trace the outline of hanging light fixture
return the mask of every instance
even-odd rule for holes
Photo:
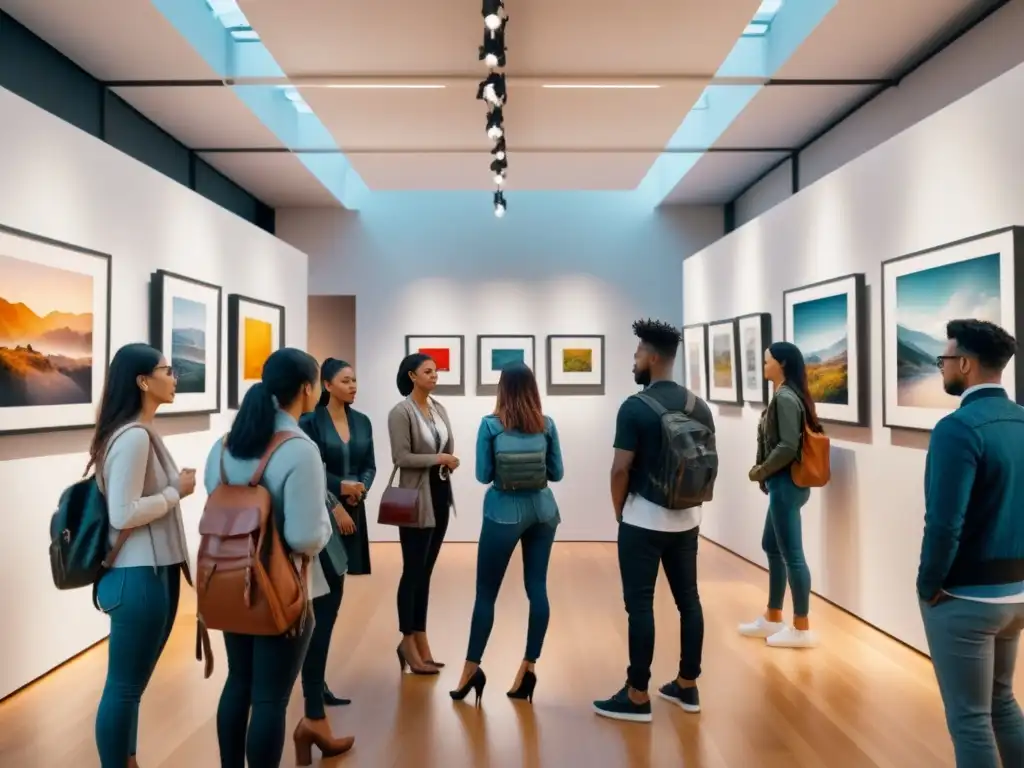
[[[508,164],[506,145],[506,136],[503,119],[503,108],[507,102],[506,78],[504,72],[498,70],[506,66],[505,34],[508,20],[503,0],[482,0],[482,14],[484,21],[483,43],[478,50],[478,57],[489,70],[487,77],[479,82],[476,98],[485,102],[487,109],[486,133],[492,144],[490,169],[496,189],[493,200],[495,217],[502,218],[507,209],[503,191],[506,182]]]

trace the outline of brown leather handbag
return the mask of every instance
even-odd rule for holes
[[[246,485],[229,485],[224,468],[224,447],[220,464],[221,482],[208,497],[199,526],[201,540],[197,561],[197,659],[205,662],[205,676],[209,677],[214,668],[208,633],[209,629],[248,635],[274,636],[302,630],[308,607],[307,580],[308,558],[302,557],[300,569],[295,567],[277,525],[270,492],[260,484],[268,462],[278,447],[299,434],[283,431],[274,435],[253,475]]]
[[[410,489],[392,486],[399,467],[395,465],[389,479],[387,487],[382,495],[379,507],[378,524],[398,526],[416,526],[419,520],[419,489]]]

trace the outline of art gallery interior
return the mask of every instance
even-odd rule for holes
[[[88,589],[55,590],[46,553],[51,517],[63,489],[82,478],[109,356],[128,342],[149,342],[174,359],[180,395],[155,422],[178,466],[202,469],[268,354],[285,345],[352,362],[360,385],[355,407],[371,418],[378,475],[366,501],[374,572],[348,580],[327,672],[331,686],[354,700],[328,717],[358,743],[339,765],[538,765],[584,760],[595,766],[954,766],[915,588],[924,518],[923,475],[931,427],[957,404],[942,392],[935,364],[948,318],[972,315],[1022,335],[1024,156],[1024,0],[744,0],[634,4],[509,0],[499,133],[484,92],[479,3],[335,2],[331,0],[0,0],[0,515],[0,615],[0,765],[99,767],[92,727],[105,673],[109,618],[92,606]],[[711,403],[722,469],[701,525],[700,583],[706,623],[701,716],[658,707],[649,729],[595,719],[589,703],[622,685],[628,642],[608,482],[617,409],[634,392],[632,322],[651,316],[684,329],[676,377]],[[552,616],[535,705],[527,711],[490,692],[482,707],[449,710],[469,627],[484,490],[472,472],[479,419],[493,410],[496,378],[506,355],[530,364],[560,436],[566,475],[554,488],[561,516],[548,577]],[[791,652],[762,648],[734,630],[764,609],[768,583],[761,542],[766,500],[748,476],[769,391],[759,366],[765,345],[785,338],[807,355],[831,446],[832,478],[801,513],[821,648]],[[439,381],[463,468],[451,476],[456,508],[433,580],[431,644],[449,665],[434,682],[394,677],[395,591],[402,568],[396,528],[375,522],[391,459],[387,427],[400,359],[421,348],[443,357]],[[216,703],[227,667],[220,639],[214,679],[204,680],[194,656],[195,600],[185,588],[175,630],[141,705],[139,764],[154,766],[217,766]],[[528,609],[517,555],[505,579],[486,665],[497,694],[518,665]],[[676,609],[664,578],[658,583],[655,676],[671,674],[678,648]],[[201,484],[181,505],[192,558],[206,495]],[[1016,358],[1003,382],[1023,404]]]

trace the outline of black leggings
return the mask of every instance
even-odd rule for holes
[[[450,480],[440,478],[440,466],[430,468],[429,481],[435,519],[435,528],[417,528],[403,527],[399,529],[403,560],[403,570],[398,589],[397,598],[399,628],[403,635],[426,631],[430,581],[449,522],[450,492]]]
[[[313,599],[312,603],[315,625],[309,647],[304,660],[301,672],[301,681],[305,705],[304,714],[308,719],[322,719],[326,717],[324,698],[326,685],[325,676],[328,655],[332,634],[342,601],[344,588],[345,575],[337,575],[327,557],[322,552],[320,559],[325,578],[330,588],[329,593]]]

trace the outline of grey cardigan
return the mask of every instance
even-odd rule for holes
[[[439,453],[453,454],[454,450],[454,438],[448,415],[444,407],[433,398],[428,401],[444,423],[448,433],[448,439],[440,451],[436,450],[434,444],[428,443],[419,422],[421,416],[417,411],[417,406],[408,399],[401,401],[388,414],[388,424],[392,461],[399,471],[398,487],[419,490],[419,511],[416,528],[433,528],[436,524],[429,482],[429,469],[438,464],[437,457]]]

